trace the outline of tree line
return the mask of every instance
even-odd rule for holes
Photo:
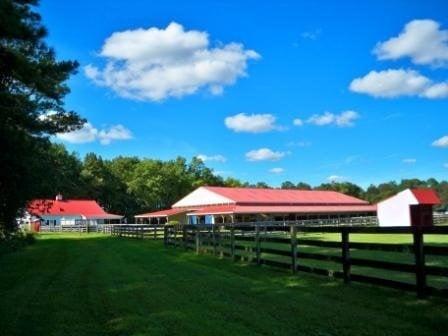
[[[261,182],[253,184],[231,177],[224,178],[217,175],[198,158],[194,157],[189,161],[182,157],[165,161],[147,158],[120,156],[107,160],[94,153],[89,153],[81,160],[75,153],[71,153],[61,144],[52,144],[48,153],[50,157],[49,165],[51,169],[47,170],[42,179],[48,181],[43,187],[41,197],[53,197],[60,192],[67,198],[90,198],[96,200],[109,212],[125,215],[130,221],[135,214],[167,208],[184,196],[198,187],[207,185],[235,187],[272,188],[267,183]],[[370,186],[365,189],[351,182],[340,182],[324,183],[313,187],[305,182],[294,183],[290,181],[283,182],[279,188],[284,189],[319,190],[331,190],[340,192],[375,203],[393,195],[406,188],[431,187],[438,191],[444,203],[443,208],[448,204],[448,182],[431,178],[427,180],[413,179],[405,179],[398,182],[393,181]]]

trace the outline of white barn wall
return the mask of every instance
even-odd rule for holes
[[[399,193],[394,196],[383,201],[377,204],[377,214],[378,218],[379,226],[383,227],[398,226],[411,226],[411,222],[410,207],[411,204],[418,204],[418,203],[415,197],[412,193],[411,190],[407,189]]]

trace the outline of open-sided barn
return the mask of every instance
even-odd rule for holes
[[[339,219],[343,217],[359,217],[376,216],[376,207],[363,200],[334,191],[269,189],[251,188],[207,187],[198,188],[177,202],[169,209],[137,215],[136,220],[142,223],[164,223],[168,221],[175,221],[181,223],[197,224],[202,223],[208,224],[240,222],[297,220],[332,219]]]

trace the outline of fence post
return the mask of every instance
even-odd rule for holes
[[[424,242],[423,233],[421,229],[416,226],[413,231],[413,244],[415,259],[416,284],[417,288],[417,295],[419,298],[423,298],[427,295],[426,274],[425,265]]]
[[[231,258],[234,262],[235,258],[235,237],[234,226],[232,223],[231,228],[231,242],[230,246],[231,250]]]
[[[213,251],[213,255],[216,256],[217,254],[216,236],[216,228],[215,224],[212,224],[212,237]]]
[[[196,225],[195,228],[196,228],[195,239],[196,254],[199,254],[200,252],[200,240],[199,233],[200,235],[199,229],[199,225]]]
[[[342,257],[343,267],[343,271],[344,283],[348,284],[351,281],[350,276],[351,267],[350,256],[349,236],[349,232],[347,228],[342,228],[341,235]]]
[[[167,246],[168,236],[168,226],[164,226],[164,244],[165,248]]]
[[[290,225],[291,251],[291,264],[292,272],[295,273],[297,272],[297,229],[295,225],[293,224]]]
[[[255,245],[256,261],[257,265],[260,265],[261,263],[261,258],[260,239],[260,229],[259,225],[255,224]]]
[[[183,246],[186,251],[188,249],[187,234],[187,229],[186,224],[183,224],[182,227],[182,234]]]

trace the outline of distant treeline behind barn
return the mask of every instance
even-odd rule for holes
[[[270,188],[266,183],[260,182],[253,184],[230,177],[225,178],[218,176],[199,159],[195,158],[188,162],[185,158],[179,157],[175,159],[166,161],[144,158],[120,156],[110,160],[103,159],[98,155],[92,153],[88,154],[81,160],[76,153],[69,153],[62,144],[52,144],[50,153],[52,169],[47,172],[47,181],[43,193],[40,197],[52,197],[57,193],[63,193],[66,198],[90,198],[96,200],[108,211],[124,214],[130,221],[136,213],[158,209],[166,208],[199,186],[206,185],[238,187],[245,186],[249,187]],[[281,188],[288,189],[310,189],[333,190],[364,199],[374,203],[389,197],[406,188],[429,187],[436,189],[442,200],[442,205],[439,210],[447,209],[448,205],[448,181],[437,181],[434,177],[427,180],[411,179],[405,179],[400,182],[392,181],[370,186],[365,190],[359,186],[350,182],[335,182],[312,186],[304,182],[286,181],[281,184]]]

